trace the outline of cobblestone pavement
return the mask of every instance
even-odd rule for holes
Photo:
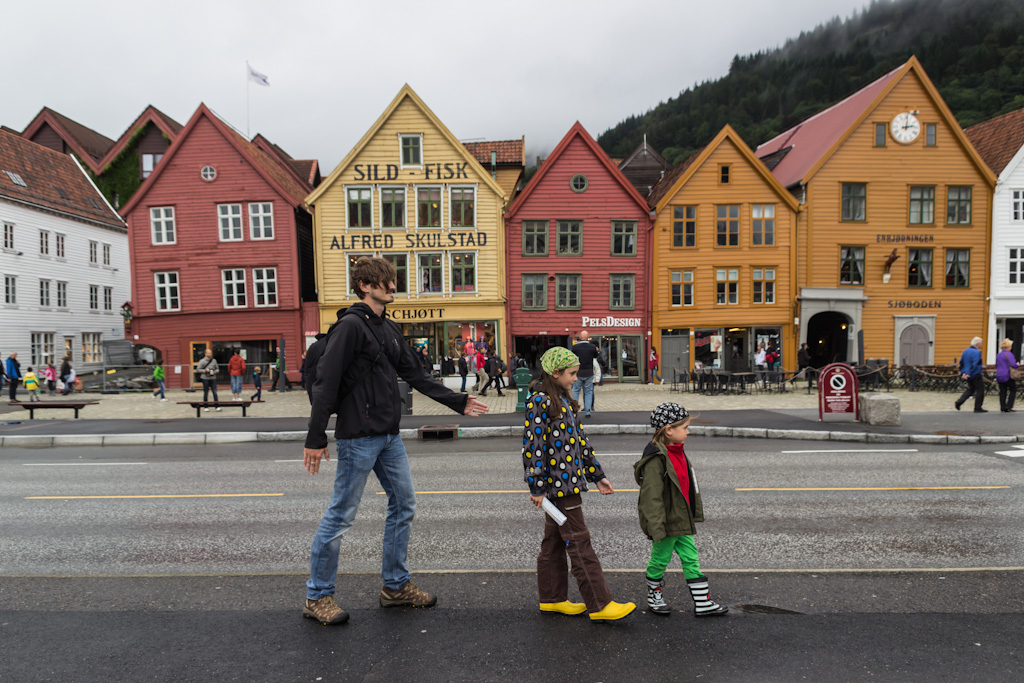
[[[595,412],[650,411],[661,402],[672,401],[680,403],[692,411],[761,409],[767,410],[817,409],[817,393],[806,393],[806,384],[797,384],[795,390],[779,394],[705,395],[686,392],[670,392],[668,385],[607,384],[595,388]],[[81,414],[83,418],[156,420],[195,417],[195,410],[186,405],[178,405],[176,401],[197,400],[202,396],[182,391],[168,391],[166,403],[152,399],[148,393],[100,394],[75,394],[74,398],[81,400],[98,400],[99,405],[85,407]],[[309,402],[304,391],[298,389],[285,393],[264,392],[264,403],[252,405],[248,410],[253,417],[304,417],[309,415]],[[912,392],[894,389],[891,394],[900,398],[902,412],[927,412],[952,411],[956,394],[948,392]],[[490,391],[482,400],[489,405],[491,413],[515,413],[516,389],[505,390],[503,398]],[[414,391],[413,415],[454,415],[450,410]],[[67,420],[71,415],[70,411],[37,411],[37,420]],[[226,408],[219,412],[203,413],[203,419],[242,416],[239,408]],[[4,400],[0,412],[10,417],[28,415],[16,406],[8,406]],[[228,388],[224,387],[220,397],[230,399]],[[985,403],[995,401],[997,410],[998,397],[988,396]],[[44,401],[58,398],[43,396]]]

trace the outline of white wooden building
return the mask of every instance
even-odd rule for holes
[[[78,375],[102,368],[102,341],[125,338],[121,306],[130,299],[129,249],[125,223],[103,197],[74,157],[49,149],[0,128],[0,273],[3,277],[3,290],[0,302],[0,353],[4,359],[17,350],[22,372],[53,362],[58,371],[63,358],[69,354]]]
[[[992,209],[991,250],[992,255],[988,328],[985,337],[985,363],[994,364],[1002,340],[1008,338],[1013,342],[1013,354],[1020,359],[1024,342],[1024,107],[966,129],[965,134],[997,177]]]

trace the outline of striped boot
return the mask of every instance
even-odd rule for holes
[[[725,615],[728,611],[727,607],[721,605],[710,599],[707,577],[702,575],[696,578],[687,579],[687,584],[695,605],[695,617],[704,617]]]
[[[647,603],[650,611],[655,614],[664,615],[671,615],[671,608],[664,600],[662,593],[664,582],[664,578],[656,580],[646,576],[647,590]]]

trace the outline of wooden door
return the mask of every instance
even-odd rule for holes
[[[914,324],[905,328],[901,334],[900,343],[900,364],[917,366],[929,364],[929,342],[927,330],[922,325]]]

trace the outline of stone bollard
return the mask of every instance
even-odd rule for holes
[[[900,402],[898,398],[890,394],[870,393],[864,393],[859,396],[859,406],[861,421],[869,425],[884,426],[897,426],[901,425],[900,408]]]

